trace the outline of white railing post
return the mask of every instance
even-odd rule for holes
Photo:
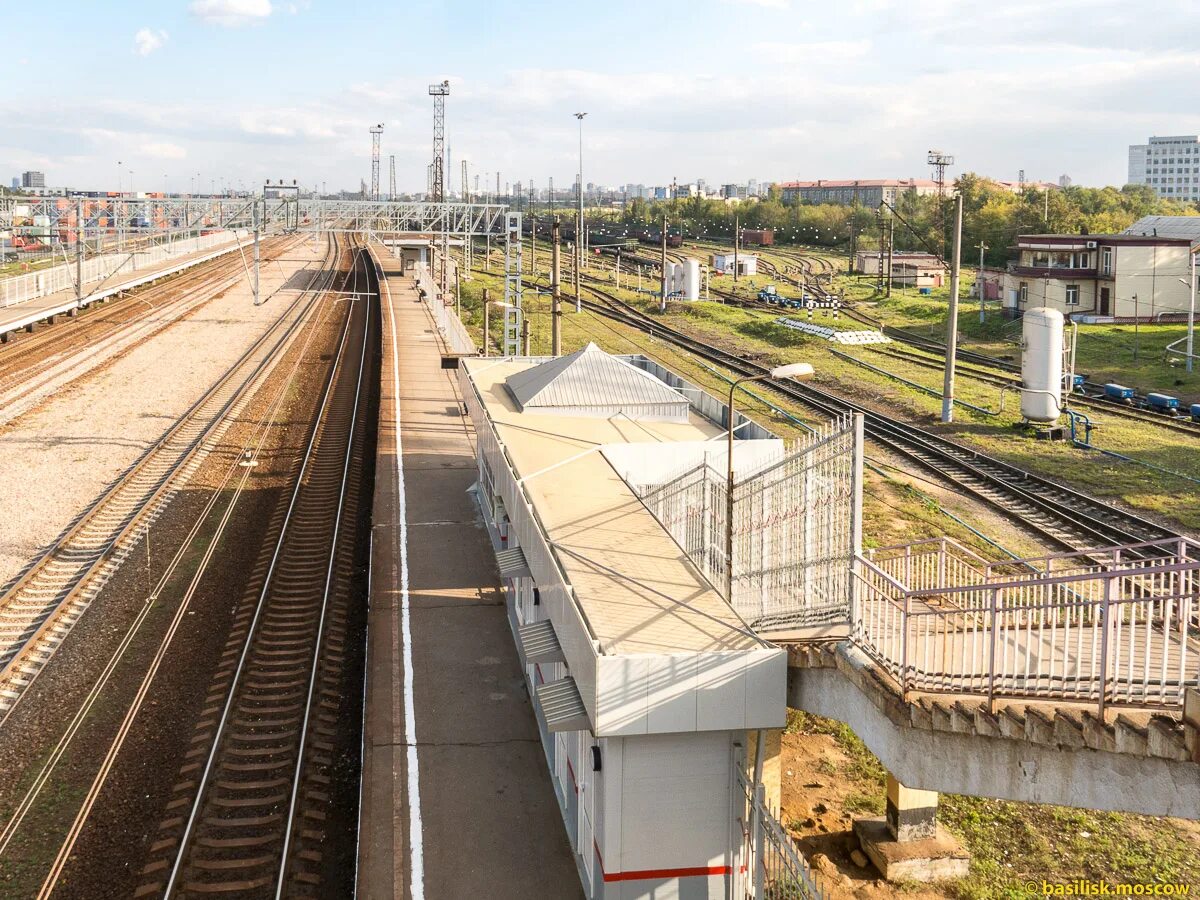
[[[995,714],[995,695],[997,636],[998,614],[998,589],[994,588],[990,592],[990,636],[988,676],[988,689],[987,702],[989,714]]]
[[[1101,721],[1105,721],[1108,690],[1108,666],[1111,596],[1113,577],[1106,572],[1100,576],[1104,579],[1101,612],[1101,637],[1100,660],[1099,695],[1098,711]]]
[[[752,837],[753,849],[751,856],[754,866],[754,900],[765,900],[765,817],[762,813],[766,810],[765,787],[761,784],[755,784],[753,799],[755,809],[753,817],[754,825]]]

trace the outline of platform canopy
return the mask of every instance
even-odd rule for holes
[[[509,376],[504,386],[522,412],[610,418],[620,414],[632,420],[687,422],[689,406],[687,398],[661,380],[618,357],[608,354],[592,342],[570,355],[552,359]]]

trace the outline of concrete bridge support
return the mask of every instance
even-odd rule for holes
[[[929,881],[964,877],[968,872],[970,856],[957,839],[939,826],[936,818],[938,802],[938,792],[907,787],[889,772],[887,780],[886,816],[856,820],[853,828],[866,855],[888,881]]]

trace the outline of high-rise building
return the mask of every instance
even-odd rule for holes
[[[1200,199],[1200,136],[1194,135],[1177,136],[1151,136],[1147,144],[1129,145],[1128,168],[1128,183],[1149,185],[1159,197],[1172,200],[1193,201]]]
[[[25,171],[21,177],[21,188],[45,188],[45,178],[43,173],[38,171]]]

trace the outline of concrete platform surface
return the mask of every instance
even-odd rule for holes
[[[431,317],[395,261],[377,244],[373,249],[387,276],[382,298],[383,365],[374,513],[358,895],[367,898],[403,897],[573,898],[581,896],[578,874],[567,840],[508,623],[492,547],[468,492],[476,477],[473,431],[463,415],[454,372],[440,369],[440,347]]]

